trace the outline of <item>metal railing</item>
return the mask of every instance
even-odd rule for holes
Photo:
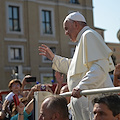
[[[108,88],[105,88],[97,89],[83,90],[80,92],[80,95],[89,95],[98,94],[109,93],[113,93],[118,92],[119,94],[120,90],[120,87],[112,87]],[[68,92],[64,93],[58,95],[65,96],[71,96],[72,92]]]

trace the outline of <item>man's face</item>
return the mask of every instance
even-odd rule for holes
[[[115,120],[115,117],[113,115],[111,109],[110,111],[108,107],[107,106],[107,105],[100,103],[101,104],[95,103],[93,110],[94,116],[94,120]]]
[[[65,31],[65,35],[68,35],[69,36],[71,41],[74,42],[76,42],[76,38],[78,33],[76,28],[75,21],[69,20],[68,20],[63,23],[63,27]]]

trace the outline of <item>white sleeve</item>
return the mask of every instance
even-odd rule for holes
[[[12,101],[13,99],[14,94],[15,93],[11,92],[5,97],[5,100]]]
[[[63,74],[67,74],[71,60],[72,59],[70,59],[56,55],[55,56],[53,60],[52,68],[57,71],[60,72],[65,73]]]
[[[105,79],[107,75],[106,74],[100,66],[96,64],[93,64],[91,68],[90,69],[82,79],[76,87],[82,90],[87,89],[95,89],[101,87],[101,86],[105,81],[107,79]]]

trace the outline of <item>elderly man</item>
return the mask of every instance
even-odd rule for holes
[[[58,96],[50,96],[44,100],[41,105],[40,112],[39,120],[69,120],[68,114],[67,101],[64,97]]]
[[[116,95],[107,95],[109,96],[104,96],[97,98],[95,98],[93,102],[94,106],[93,112],[94,114],[94,120],[120,120],[120,103],[119,105],[120,101],[120,98]]]
[[[72,115],[73,120],[89,120],[89,111],[91,111],[92,112],[93,107],[91,101],[92,99],[93,101],[94,96],[87,97],[81,96],[80,97],[80,92],[81,90],[98,88],[111,87],[113,86],[112,82],[109,76],[108,72],[114,69],[114,66],[111,58],[112,52],[107,46],[104,42],[103,38],[95,31],[88,27],[85,19],[83,15],[78,12],[73,12],[68,15],[65,19],[63,23],[63,27],[65,31],[65,34],[69,36],[72,42],[77,42],[74,55],[72,59],[65,58],[57,55],[54,55],[52,51],[45,45],[41,45],[39,48],[40,53],[38,54],[48,57],[53,63],[52,68],[57,71],[67,74],[67,82],[69,90],[70,91],[72,91],[71,103],[72,113],[73,117]],[[89,110],[88,109],[89,106]]]

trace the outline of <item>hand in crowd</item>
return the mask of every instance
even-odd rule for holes
[[[27,75],[23,78],[22,83],[22,88],[24,91],[24,86],[28,84],[28,82],[26,82],[26,78],[33,77],[31,75]]]
[[[44,84],[39,84],[41,83],[34,85],[31,89],[27,97],[29,98],[27,99],[32,99],[34,94],[34,92],[39,91],[47,91],[53,93],[53,92],[49,86],[50,85]],[[43,88],[44,88],[44,89],[43,90]]]
[[[50,87],[49,88],[49,84],[40,84],[40,83],[36,85],[31,88],[33,91],[33,92],[38,91],[47,91],[53,93]]]

